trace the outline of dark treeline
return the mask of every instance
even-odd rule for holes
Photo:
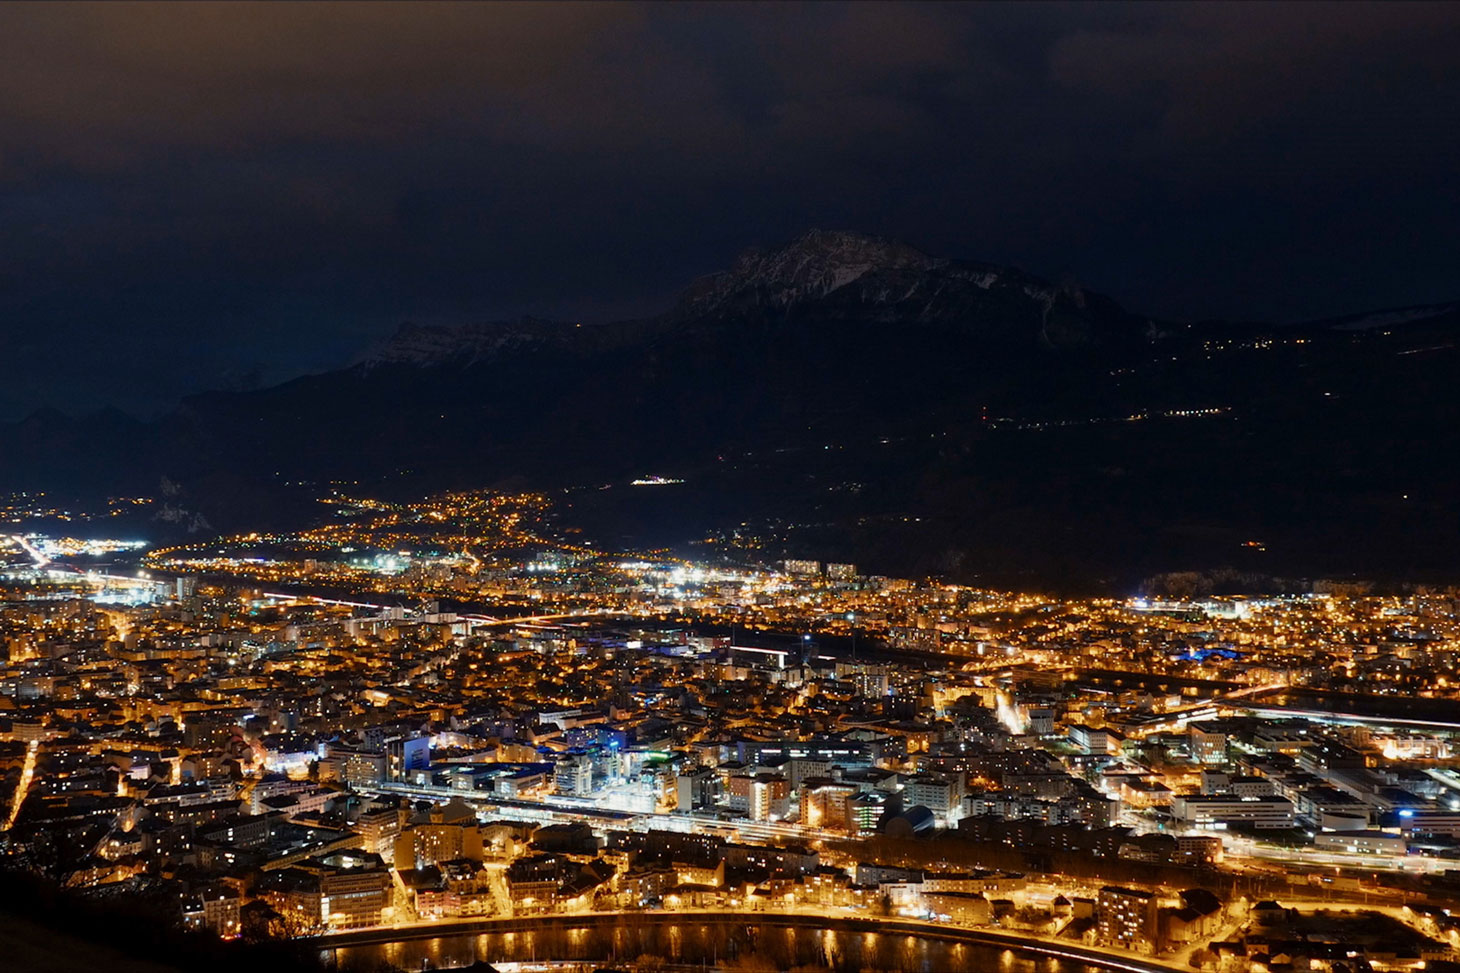
[[[8,916],[24,919],[47,930],[60,944],[69,941],[90,943],[116,950],[126,956],[184,970],[207,970],[211,973],[258,973],[260,969],[276,973],[321,973],[316,951],[303,942],[224,942],[211,933],[189,931],[182,928],[175,897],[152,896],[144,892],[105,895],[83,894],[36,875],[0,869],[0,923]]]

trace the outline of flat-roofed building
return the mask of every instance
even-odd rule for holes
[[[1292,828],[1294,821],[1293,804],[1287,799],[1271,795],[1251,798],[1240,798],[1229,795],[1185,795],[1174,798],[1171,811],[1177,820],[1201,829],[1223,829],[1232,824],[1246,825],[1258,828]]]

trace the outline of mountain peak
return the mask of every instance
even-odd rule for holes
[[[942,262],[905,243],[879,236],[843,230],[827,230],[812,228],[784,247],[771,249],[755,248],[742,255],[740,263],[748,261],[758,265],[768,257],[777,262],[789,260],[815,264],[843,264],[847,262],[864,262],[873,267],[891,267],[936,265]]]
[[[730,303],[739,304],[748,301],[782,308],[801,301],[819,299],[872,273],[904,270],[929,271],[946,265],[949,261],[933,258],[909,245],[880,237],[845,231],[811,229],[785,246],[772,249],[752,249],[742,253],[731,269],[702,277],[694,282],[681,298],[680,310],[705,311]]]

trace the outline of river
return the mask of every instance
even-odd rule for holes
[[[375,973],[460,968],[476,962],[540,964],[549,961],[564,964],[557,968],[591,970],[596,965],[647,971],[694,969],[740,971],[804,970],[855,973],[862,971],[905,971],[909,973],[1099,973],[1096,965],[986,945],[954,942],[898,932],[864,932],[833,929],[799,928],[759,923],[685,922],[651,924],[621,923],[612,927],[566,927],[509,932],[463,933],[324,949],[323,958],[345,973]]]

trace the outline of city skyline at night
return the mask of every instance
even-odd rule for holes
[[[10,972],[474,973],[1460,973],[1460,232],[1460,6],[1429,3],[0,3],[0,753],[0,966]]]

